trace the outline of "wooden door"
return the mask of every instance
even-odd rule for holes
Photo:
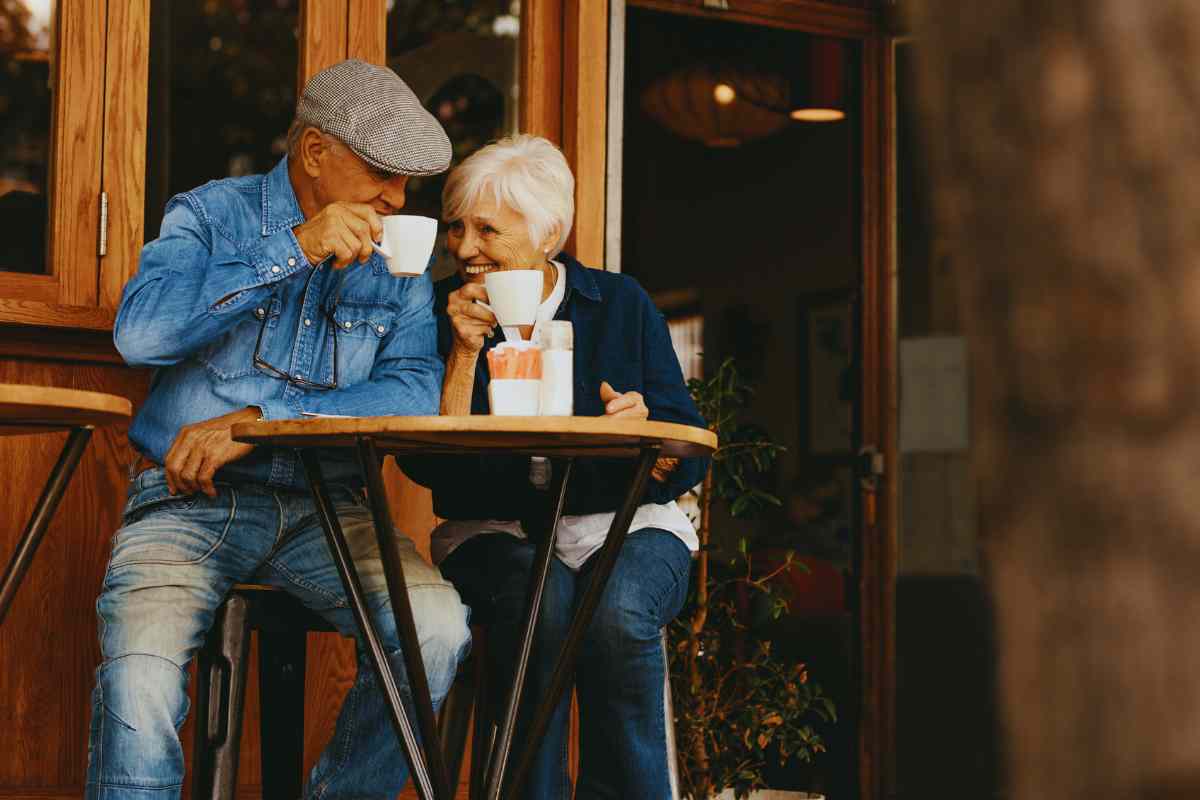
[[[853,187],[852,214],[858,225],[856,295],[859,305],[856,422],[853,443],[840,458],[854,464],[857,493],[856,524],[858,546],[851,578],[854,582],[855,642],[852,664],[857,694],[849,708],[840,707],[841,724],[856,728],[855,754],[859,798],[888,797],[893,721],[893,605],[895,562],[895,509],[896,483],[894,429],[896,408],[894,306],[894,281],[890,269],[888,150],[891,108],[881,88],[889,73],[888,44],[878,3],[862,0],[823,2],[816,0],[624,0],[629,7],[749,25],[792,30],[839,40],[851,53],[856,105],[847,109],[847,122],[857,128],[855,169],[845,178]]]

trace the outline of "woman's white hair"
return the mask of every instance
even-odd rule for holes
[[[547,139],[527,134],[519,134],[498,140],[473,153],[449,174],[443,193],[443,215],[446,222],[452,222],[472,213],[486,191],[492,195],[498,207],[506,206],[523,216],[528,224],[530,240],[538,248],[552,232],[558,234],[547,255],[552,258],[560,252],[572,228],[574,212],[574,178],[562,152]]]

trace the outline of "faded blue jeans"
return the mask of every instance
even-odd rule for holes
[[[628,535],[580,649],[574,676],[580,709],[581,764],[575,800],[670,800],[672,792],[666,740],[666,664],[661,642],[661,629],[679,613],[688,592],[691,555],[686,545],[669,532],[644,528]],[[488,634],[489,666],[499,685],[493,713],[499,715],[505,706],[535,548],[530,542],[501,533],[479,535],[459,546],[440,565],[477,614],[492,613]],[[532,655],[521,716],[514,743],[514,759],[527,740],[524,730],[547,686],[577,603],[592,573],[595,555],[577,573],[553,558]],[[567,765],[568,726],[570,699],[568,692],[557,707],[520,797],[532,800],[568,800],[572,797]]]
[[[310,495],[251,484],[218,484],[218,497],[169,495],[161,467],[142,472],[130,486],[123,527],[116,533],[97,608],[102,658],[93,692],[86,793],[88,800],[178,799],[185,773],[178,732],[188,713],[187,664],[202,644],[219,606],[234,582],[264,583],[285,589],[349,636],[357,632]],[[312,771],[304,796],[311,798],[393,798],[406,782],[408,771],[387,708],[359,642],[357,679],[344,701],[333,736]],[[470,644],[466,610],[455,589],[416,553],[410,540],[403,566],[434,703],[440,705]],[[361,492],[331,486],[338,514],[388,655],[406,698],[409,694],[370,515]]]

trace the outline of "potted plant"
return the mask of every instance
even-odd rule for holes
[[[762,771],[770,758],[810,761],[825,749],[814,723],[836,721],[835,705],[809,677],[805,664],[786,663],[773,655],[769,641],[756,640],[750,629],[749,595],[767,604],[771,618],[779,618],[788,608],[773,580],[786,570],[802,568],[789,554],[782,565],[765,572],[755,569],[753,554],[743,537],[735,554],[718,559],[710,545],[713,515],[721,508],[736,519],[744,519],[780,501],[761,487],[761,478],[783,448],[741,419],[753,390],[742,380],[732,360],[726,360],[712,378],[688,382],[692,396],[721,442],[698,494],[698,534],[700,546],[690,599],[669,630],[669,657],[681,791],[693,800],[732,796],[741,799],[766,786]],[[818,797],[810,794],[772,792],[771,797]]]

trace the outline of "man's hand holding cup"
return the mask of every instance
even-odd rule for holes
[[[373,245],[382,237],[384,228],[381,218],[370,204],[336,201],[327,205],[310,219],[292,229],[309,263],[315,266],[332,255],[334,269],[345,268],[355,261],[363,264],[370,259],[374,249]]]

